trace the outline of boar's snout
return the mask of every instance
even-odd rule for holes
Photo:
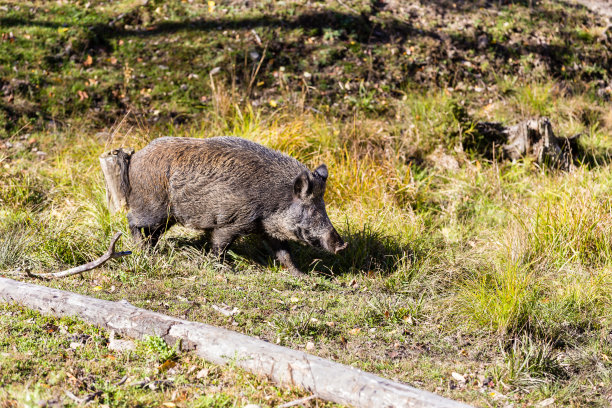
[[[332,229],[330,233],[327,235],[326,239],[322,242],[325,249],[330,252],[336,254],[343,250],[347,247],[347,243],[343,241],[343,240],[340,236],[335,229]]]

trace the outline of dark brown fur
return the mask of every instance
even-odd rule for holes
[[[199,230],[210,231],[213,251],[219,255],[239,236],[252,233],[263,234],[271,244],[279,261],[294,273],[299,272],[291,260],[287,244],[289,240],[301,241],[336,253],[346,246],[333,227],[327,216],[323,199],[328,171],[324,165],[312,172],[304,165],[293,158],[258,144],[237,137],[218,137],[206,139],[176,138],[163,137],[155,140],[132,156],[129,166],[128,197],[128,220],[133,237],[136,241],[154,244],[166,229],[177,223]]]

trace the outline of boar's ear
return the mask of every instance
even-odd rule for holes
[[[307,171],[303,171],[303,172],[299,174],[296,178],[294,182],[294,189],[293,193],[295,197],[302,199],[306,199],[310,195],[312,194],[312,182]]]
[[[328,172],[327,168],[325,164],[323,164],[321,165],[315,169],[313,173],[318,176],[325,182],[328,177]]]

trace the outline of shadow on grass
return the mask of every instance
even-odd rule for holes
[[[448,63],[457,60],[462,63],[462,56],[453,57],[455,50],[475,52],[484,56],[492,52],[496,58],[503,58],[505,66],[520,56],[539,55],[545,62],[550,74],[566,79],[571,73],[565,70],[575,52],[573,38],[568,38],[563,45],[525,42],[508,44],[488,42],[486,47],[479,46],[481,31],[476,35],[467,35],[464,31],[450,32],[440,29],[428,30],[412,25],[413,19],[397,18],[402,15],[384,2],[372,1],[369,12],[354,10],[347,6],[346,11],[327,9],[306,12],[293,16],[264,14],[255,16],[215,18],[201,18],[163,21],[145,26],[143,16],[152,12],[151,5],[136,5],[129,11],[95,24],[76,24],[87,31],[86,48],[113,51],[109,40],[115,38],[144,37],[162,37],[181,32],[209,32],[227,30],[246,30],[256,28],[291,30],[299,29],[307,31],[310,36],[336,39],[341,41],[350,40],[362,45],[373,46],[384,44],[400,44],[409,39],[427,37],[439,43],[441,47],[431,53],[433,60]],[[537,1],[523,0],[489,2],[456,2],[448,0],[437,0],[431,3],[439,12],[454,14],[463,13],[477,8],[500,9],[510,5],[528,8],[533,18],[545,21],[562,22],[567,18],[567,12],[562,8],[555,10],[540,7]],[[302,59],[308,59],[318,48],[301,40],[284,42],[282,35],[277,35],[268,47],[269,61],[274,61],[266,69],[270,70],[292,64],[297,55]],[[18,17],[12,16],[0,18],[0,27],[31,26],[58,28],[66,25],[57,22],[28,17]],[[410,76],[416,73],[424,64],[404,62],[405,74]],[[337,50],[337,59],[344,59],[347,50]],[[582,6],[572,5],[572,10],[584,10]],[[597,63],[601,62],[602,55],[596,55]],[[393,11],[389,14],[379,15],[381,11]],[[490,38],[492,33],[483,33]],[[462,80],[459,75],[454,81]]]
[[[95,16],[95,6],[85,18],[76,18],[69,24],[22,9],[0,18],[0,27],[8,32],[12,27],[76,28],[69,43],[60,38],[38,45],[44,48],[43,66],[45,70],[63,73],[69,67],[82,63],[85,55],[95,56],[90,69],[106,69],[114,73],[118,67],[109,63],[108,55],[117,55],[122,62],[140,70],[150,70],[150,75],[143,74],[135,83],[143,89],[156,87],[155,75],[161,75],[155,67],[164,67],[183,79],[195,74],[204,77],[217,66],[233,78],[221,78],[250,93],[249,97],[262,98],[252,87],[254,75],[267,87],[276,81],[278,71],[288,67],[288,88],[299,89],[304,85],[301,72],[315,72],[316,91],[309,94],[313,102],[324,101],[329,107],[342,100],[349,107],[362,106],[375,113],[386,114],[388,107],[369,101],[376,95],[404,95],[407,83],[455,87],[458,83],[493,82],[492,71],[499,75],[521,75],[524,67],[517,62],[524,57],[528,62],[536,55],[535,62],[556,79],[572,83],[576,79],[602,81],[611,76],[610,53],[598,50],[582,37],[591,35],[577,30],[562,30],[554,42],[526,41],[494,41],[495,30],[485,25],[474,30],[451,30],[447,25],[425,28],[417,14],[401,2],[385,2],[374,0],[359,10],[341,4],[302,11],[290,16],[284,8],[272,6],[266,13],[234,16],[178,17],[150,22],[151,15],[157,15],[158,2],[135,3],[127,12],[104,17]],[[16,94],[31,104],[0,104],[0,113],[8,116],[4,126],[9,132],[22,117],[41,127],[52,119],[54,123],[73,114],[88,113],[98,126],[110,124],[123,117],[128,110],[145,118],[150,117],[149,110],[164,106],[159,117],[149,119],[154,123],[158,120],[180,124],[191,121],[206,104],[200,100],[208,90],[201,84],[180,92],[182,109],[168,110],[166,97],[125,93],[121,83],[103,79],[95,89],[81,80],[75,81],[89,93],[85,102],[71,94],[57,93],[58,102],[48,98],[53,84],[40,77],[38,85],[19,90],[8,80],[0,80],[5,95]],[[482,8],[529,14],[534,25],[567,22],[569,14],[583,9],[543,6],[529,0],[456,2],[449,0],[434,0],[431,5],[443,18],[445,14],[460,16],[470,11]],[[337,86],[340,74],[342,79],[364,78],[367,83],[380,84],[383,91],[372,91],[369,96],[358,88],[347,90]],[[113,45],[116,39],[142,39],[137,50],[126,56]],[[249,40],[234,40],[226,31],[240,31],[243,39],[248,39],[253,28],[261,28],[257,44]],[[427,59],[407,53],[415,44],[427,48]],[[474,64],[466,68],[466,59],[486,61],[487,69]],[[51,114],[58,104],[65,108],[61,118]],[[66,6],[65,15],[77,10]],[[185,14],[179,4],[177,14]],[[343,109],[338,109],[338,115],[348,113]],[[200,57],[205,63],[195,62]]]
[[[399,242],[397,238],[375,231],[367,226],[359,230],[354,231],[349,228],[341,234],[348,245],[347,249],[339,254],[335,255],[295,242],[290,243],[293,258],[299,269],[306,273],[313,271],[327,276],[342,275],[347,273],[364,274],[377,274],[388,275],[394,272],[400,260],[405,257],[415,257],[414,252],[408,247]],[[239,239],[231,245],[229,249],[234,255],[256,263],[263,267],[269,267],[276,262],[269,246],[257,235],[249,235]],[[193,249],[207,253],[211,250],[207,233],[196,237],[174,237],[168,238],[174,247],[181,250]],[[231,255],[226,256],[225,262],[235,263]]]

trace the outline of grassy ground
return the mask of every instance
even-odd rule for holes
[[[75,319],[45,317],[33,312],[14,306],[0,305],[0,384],[0,407],[38,407],[79,406],[88,402],[103,406],[178,407],[187,404],[197,407],[231,407],[258,404],[262,406],[274,406],[304,397],[304,391],[277,388],[265,379],[244,372],[234,367],[220,367],[202,361],[192,355],[178,353],[156,336],[136,343],[133,351],[119,351],[109,348],[109,333],[82,323]],[[335,406],[318,400],[312,400],[312,406]]]
[[[175,226],[152,252],[139,252],[126,237],[122,246],[135,252],[100,269],[48,285],[113,300],[126,299],[136,306],[225,327],[328,358],[480,406],[527,406],[539,403],[561,406],[608,406],[612,400],[612,208],[610,76],[610,35],[605,23],[585,10],[556,1],[528,3],[346,2],[222,2],[204,4],[185,2],[55,2],[0,2],[1,120],[4,133],[0,142],[0,270],[7,277],[18,267],[47,272],[83,263],[103,253],[114,230],[127,233],[126,216],[108,214],[97,156],[118,145],[139,148],[160,135],[203,137],[231,133],[285,151],[313,167],[325,161],[331,171],[326,201],[332,219],[350,248],[335,258],[295,244],[298,262],[310,275],[299,280],[277,266],[257,239],[246,237],[233,246],[227,269],[206,253],[207,241],[192,231]],[[480,119],[510,122],[541,115],[549,116],[557,133],[567,136],[582,132],[575,171],[562,173],[539,167],[528,158],[511,164],[488,156],[472,124]],[[0,379],[22,399],[23,373]],[[232,318],[218,314],[213,305],[240,309]],[[239,405],[240,376],[228,396]],[[30,386],[40,388],[48,381],[39,374]],[[19,367],[9,347],[8,365]],[[136,401],[140,394],[128,394],[123,401]]]

